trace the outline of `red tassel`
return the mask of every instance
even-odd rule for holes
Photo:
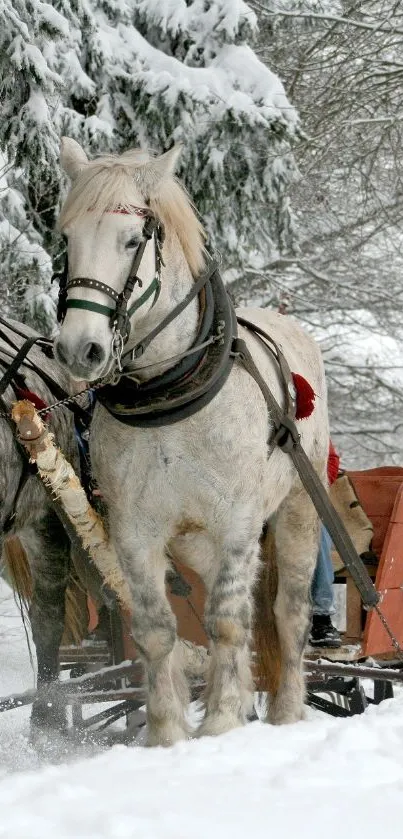
[[[42,410],[48,407],[47,403],[35,393],[27,389],[16,386],[15,388],[17,395],[20,399],[24,399],[30,401],[34,405],[37,410]],[[44,419],[48,419],[49,413],[44,415]]]
[[[315,393],[307,380],[301,375],[297,373],[292,373],[293,382],[296,389],[296,419],[298,420],[308,418],[312,413],[314,409]]]

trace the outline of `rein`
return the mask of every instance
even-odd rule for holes
[[[237,337],[234,342],[234,351],[246,370],[255,380],[264,396],[275,431],[269,450],[269,456],[276,446],[291,457],[303,485],[312,501],[321,520],[326,527],[338,552],[342,557],[355,582],[365,606],[369,608],[376,606],[379,600],[379,595],[375,588],[366,568],[361,561],[345,527],[330,501],[327,493],[318,475],[301,445],[299,432],[295,423],[295,410],[291,400],[285,410],[280,407],[270,389],[260,373],[244,340]],[[243,325],[259,337],[267,348],[266,340],[274,344],[270,336],[254,324],[242,319]],[[283,382],[283,390],[287,393],[287,381],[284,377],[284,356],[280,366]],[[277,356],[279,351],[277,346]]]
[[[90,419],[90,413],[79,405],[73,397],[47,373],[38,367],[32,360],[27,358],[30,350],[36,345],[49,358],[53,358],[53,341],[41,336],[27,336],[0,316],[0,338],[17,354],[11,356],[11,361],[0,380],[0,399],[4,394],[7,388],[15,383],[20,367],[24,364],[39,377],[58,401],[57,405],[69,402],[77,420],[88,426]],[[20,348],[1,327],[6,327],[8,331],[25,339]],[[40,413],[45,413],[49,408],[43,408]],[[3,418],[9,414],[2,413]],[[6,349],[3,354],[8,355]]]

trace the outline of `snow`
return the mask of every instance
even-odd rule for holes
[[[54,763],[42,763],[28,743],[28,709],[17,710],[0,715],[0,839],[151,839],[244,839],[245,835],[258,839],[297,837],[301,839],[339,839],[341,832],[348,836],[362,833],[366,839],[378,839],[381,832],[390,839],[400,838],[403,784],[403,693],[352,719],[335,719],[308,709],[306,722],[276,728],[256,722],[217,738],[207,738],[180,743],[170,749],[115,746],[107,751],[81,753],[79,757],[55,757]],[[0,580],[0,662],[1,694],[32,687],[33,679],[23,633],[10,591]]]
[[[69,32],[68,21],[50,4],[41,2],[37,2],[37,7],[39,18],[55,31],[67,36]]]
[[[184,31],[198,36],[201,44],[209,32],[223,33],[232,40],[237,36],[243,23],[247,22],[253,30],[257,25],[257,19],[255,14],[249,6],[241,0],[216,0],[212,3],[207,3],[203,0],[196,0],[190,5],[184,0],[167,0],[163,3],[158,0],[137,0],[137,10],[164,31],[169,31],[174,37]]]

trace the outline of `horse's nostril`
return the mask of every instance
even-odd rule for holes
[[[83,360],[92,364],[98,364],[103,361],[105,357],[105,353],[101,345],[91,342],[84,348],[83,355]]]

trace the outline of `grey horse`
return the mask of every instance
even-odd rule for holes
[[[24,553],[28,559],[33,585],[29,614],[37,658],[38,697],[33,706],[32,719],[35,724],[59,728],[65,724],[64,708],[49,700],[49,688],[57,677],[59,670],[59,648],[64,630],[66,590],[72,564],[76,567],[81,561],[72,550],[69,538],[55,511],[52,500],[38,477],[29,468],[16,441],[11,421],[4,414],[19,393],[10,385],[3,395],[0,424],[0,549],[3,567],[7,556],[17,551],[17,561]],[[69,378],[35,345],[29,352],[26,363],[19,370],[24,386],[43,400],[48,405],[55,402],[55,396],[37,373],[33,369],[32,365],[64,389],[69,390]],[[75,468],[79,469],[79,454],[72,413],[66,408],[60,408],[50,414],[49,423],[57,443]],[[35,335],[32,329],[10,320],[8,328],[2,324],[0,332],[0,379],[26,337]],[[84,569],[81,564],[78,575],[94,588],[94,571],[89,567]]]

